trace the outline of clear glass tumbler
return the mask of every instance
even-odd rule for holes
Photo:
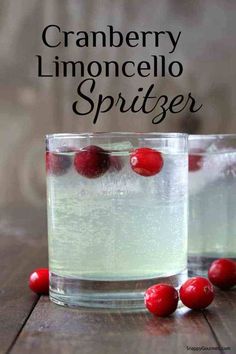
[[[186,134],[126,133],[87,133],[85,134],[56,134],[47,136],[46,166],[47,172],[48,220],[49,257],[50,279],[50,297],[52,301],[62,305],[112,308],[137,309],[143,308],[143,294],[147,287],[158,282],[166,282],[178,286],[186,276],[187,258],[187,222],[188,140]]]
[[[227,134],[225,135],[193,135],[189,136],[189,268],[191,273],[196,274],[204,275],[213,260],[221,257],[236,258],[236,135]]]

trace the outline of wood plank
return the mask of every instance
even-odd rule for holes
[[[26,215],[32,218],[33,224],[28,229],[29,223],[25,222],[23,218],[20,221],[19,219],[23,210],[19,211],[15,210],[14,213],[2,211],[0,223],[0,260],[1,264],[0,281],[1,286],[0,297],[0,353],[5,353],[12,344],[27,318],[38,300],[38,297],[28,290],[28,277],[30,272],[35,268],[41,266],[45,266],[47,262],[47,254],[45,242],[42,237],[42,230],[45,229],[45,222],[41,224],[41,218],[39,214],[32,216],[33,211],[27,211]],[[34,232],[28,231],[34,228]]]
[[[47,297],[41,297],[13,348],[11,354],[44,353],[71,354],[75,353],[88,354],[138,354],[179,353],[183,354],[187,350],[187,346],[212,346],[216,347],[216,342],[208,325],[202,313],[192,312],[184,308],[179,309],[174,316],[162,319],[155,317],[148,313],[127,313],[111,312],[103,310],[70,309],[61,307],[51,303]],[[215,353],[220,352],[216,349]]]
[[[216,290],[216,296],[215,300],[209,309],[210,310],[205,311],[205,316],[213,330],[218,339],[221,346],[227,348],[224,352],[236,353],[236,288],[226,291]]]

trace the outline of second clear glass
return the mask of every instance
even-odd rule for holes
[[[196,274],[205,275],[211,262],[217,258],[225,257],[230,258],[236,258],[236,135],[232,134],[227,134],[223,135],[190,135],[189,138],[189,269],[192,274]]]

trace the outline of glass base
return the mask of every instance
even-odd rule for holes
[[[145,309],[144,302],[144,293],[147,288],[158,283],[165,283],[170,284],[178,288],[187,278],[187,269],[175,275],[160,277],[142,280],[120,281],[102,281],[84,280],[59,276],[53,273],[50,273],[50,300],[59,305],[71,307],[82,307],[124,310],[139,311]]]
[[[211,263],[215,260],[219,258],[232,258],[230,259],[236,260],[236,258],[232,257],[228,257],[223,255],[209,256],[203,256],[189,255],[188,258],[188,274],[190,277],[193,276],[207,276],[208,270],[210,267]]]

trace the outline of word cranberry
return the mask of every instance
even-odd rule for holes
[[[181,287],[179,292],[180,294],[180,298],[184,305],[192,309],[198,310],[203,309],[210,305],[214,298],[214,289],[212,285],[207,278],[199,277],[195,277],[188,279]]]
[[[38,294],[48,294],[49,292],[49,272],[47,268],[39,268],[30,274],[29,281],[29,286],[32,291]]]
[[[201,154],[205,151],[202,149],[192,149],[188,157],[189,161],[189,170],[190,172],[194,172],[200,170],[202,168],[203,162],[203,156]]]
[[[101,176],[109,169],[110,165],[110,161],[108,153],[100,147],[91,145],[83,149],[75,154],[74,162],[74,166],[77,172],[81,175],[88,178],[96,178]]]
[[[70,157],[63,154],[50,152],[46,152],[46,169],[47,173],[54,174],[52,175],[60,176],[66,173],[68,169],[69,169],[71,165],[71,161]]]
[[[135,150],[131,153],[130,160],[131,167],[133,171],[142,176],[149,177],[149,176],[153,176],[160,172],[163,166],[163,160],[162,155],[159,151],[149,148],[144,148],[139,148]]]
[[[160,317],[164,317],[169,315],[173,313],[176,309],[178,304],[178,293],[174,287],[170,285],[159,283],[161,284],[154,285],[150,287],[146,290],[144,299],[145,305],[150,312]]]
[[[217,260],[212,263],[208,271],[208,277],[212,284],[222,289],[228,289],[236,285],[236,262],[230,259],[228,259],[222,258]]]

